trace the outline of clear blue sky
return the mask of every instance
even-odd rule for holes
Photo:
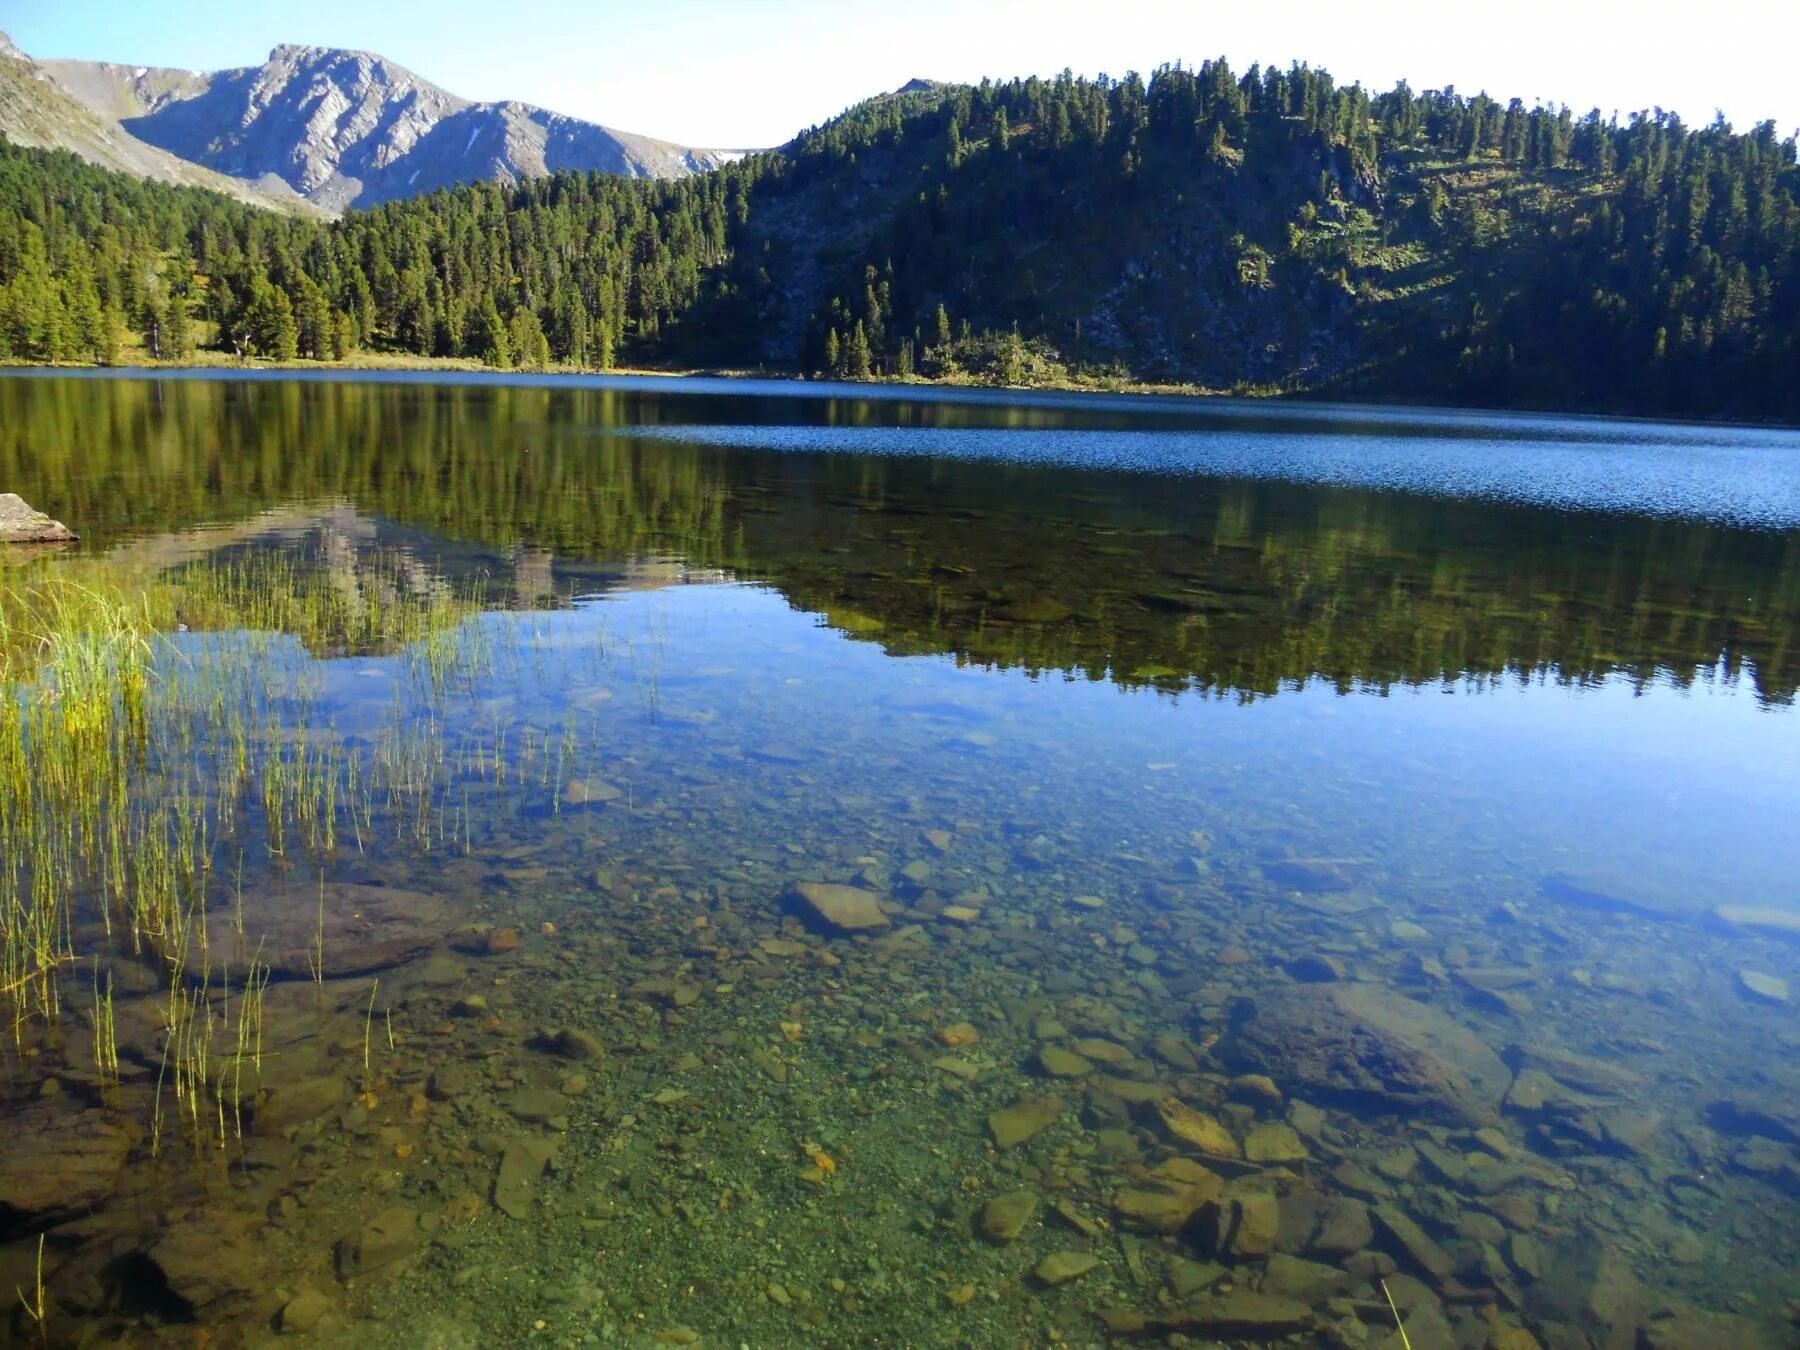
[[[621,128],[706,147],[771,145],[861,99],[917,76],[956,81],[1060,71],[1114,74],[1224,55],[1236,66],[1301,59],[1377,89],[1405,76],[1416,89],[1446,86],[1624,113],[1660,104],[1699,124],[1721,109],[1740,129],[1771,117],[1785,136],[1800,128],[1800,82],[1790,72],[1800,24],[1795,5],[1737,0],[1668,4],[1655,0],[1512,0],[1508,3],[1402,0],[1214,4],[1207,0],[846,0],[656,0],[655,4],[580,0],[310,0],[277,4],[233,0],[0,0],[0,27],[30,54],[207,69],[258,63],[277,42],[371,49],[466,98],[521,99]]]

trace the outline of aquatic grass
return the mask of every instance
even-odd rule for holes
[[[381,554],[320,568],[288,555],[252,552],[153,570],[66,560],[19,569],[0,588],[0,1007],[19,1046],[58,1034],[67,976],[89,966],[94,1073],[103,1102],[148,1117],[150,1156],[164,1156],[175,1139],[195,1161],[234,1157],[261,1089],[269,980],[245,877],[299,872],[320,881],[306,972],[321,987],[327,978],[326,879],[341,845],[366,850],[386,838],[422,853],[473,850],[486,817],[515,815],[546,789],[553,801],[599,746],[575,720],[519,726],[478,698],[488,676],[551,679],[567,664],[550,625],[536,618],[480,615],[480,587],[444,585],[409,559]],[[129,1098],[121,1091],[115,971],[117,959],[139,962],[156,976],[154,1075]],[[393,698],[372,729],[338,732],[323,660],[380,658]],[[391,1054],[397,1045],[391,1008],[379,1007],[377,984],[364,1011],[363,1081],[376,1081],[376,1011]]]
[[[203,969],[207,936],[188,932],[213,887],[220,843],[236,848],[236,930],[241,940],[244,844],[257,842],[278,865],[303,851],[321,866],[336,853],[339,829],[347,824],[362,848],[374,833],[378,805],[370,774],[319,714],[314,655],[400,655],[414,697],[429,711],[414,738],[403,781],[418,802],[413,834],[430,838],[431,786],[443,764],[428,742],[443,729],[435,709],[451,688],[468,688],[492,647],[467,621],[478,599],[473,587],[455,591],[393,557],[377,557],[346,575],[322,572],[286,555],[260,554],[190,564],[167,572],[107,567],[87,559],[26,567],[0,585],[0,1001],[19,1040],[32,1019],[53,1023],[61,1011],[57,976],[77,961],[77,925],[96,918],[107,941],[156,962],[175,987],[196,939]],[[191,1010],[176,1006],[169,1017],[170,1034],[188,1036]],[[180,1054],[173,1068],[183,1097],[192,1076]]]
[[[40,1232],[36,1255],[34,1293],[28,1297],[22,1288],[16,1290],[23,1309],[35,1325],[40,1341],[47,1344],[47,1320],[48,1310],[43,1271],[43,1261],[46,1235]]]
[[[93,1022],[94,1060],[103,1093],[110,1091],[116,1093],[119,1082],[119,1063],[118,1059],[112,973],[107,971],[103,992],[100,980],[100,973],[96,959],[94,978],[94,1007]]]

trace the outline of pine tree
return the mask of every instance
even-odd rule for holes
[[[138,330],[147,354],[153,359],[163,359],[162,342],[162,330],[165,319],[165,303],[152,296],[145,298],[142,307],[142,318]]]
[[[511,368],[513,361],[506,325],[500,316],[496,304],[490,296],[477,314],[467,338],[467,351],[488,365],[500,369]]]
[[[1001,343],[997,372],[1000,383],[1010,386],[1023,384],[1025,377],[1025,351],[1016,325]]]
[[[933,329],[933,339],[928,353],[939,376],[951,374],[956,368],[954,345],[951,323],[946,307],[941,303],[936,308]]]
[[[508,328],[508,340],[514,361],[519,368],[544,369],[550,364],[550,349],[540,320],[535,312],[528,307],[522,306],[514,312]]]
[[[245,349],[272,361],[287,362],[295,359],[298,349],[298,327],[290,300],[284,290],[264,280],[257,280],[238,329]]]
[[[104,366],[115,365],[119,359],[121,334],[124,326],[123,314],[109,305],[103,305],[101,310],[100,327],[94,354],[97,363]]]
[[[845,361],[847,375],[855,379],[868,379],[871,374],[871,356],[868,338],[862,321],[858,320],[852,332]]]
[[[159,359],[177,362],[185,361],[192,357],[194,346],[192,329],[185,295],[171,291],[161,307],[161,317],[158,333]]]

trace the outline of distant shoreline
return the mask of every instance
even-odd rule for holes
[[[615,366],[600,368],[554,364],[537,367],[495,367],[471,358],[427,357],[388,353],[365,353],[340,361],[290,361],[242,360],[228,353],[202,352],[188,361],[127,360],[105,365],[93,362],[0,362],[0,371],[237,372],[253,373],[406,372],[441,372],[533,377],[552,376],[746,379],[799,384],[866,385],[872,387],[915,387],[923,389],[969,389],[1122,393],[1200,397],[1272,397],[1305,398],[1309,395],[1272,389],[1215,389],[1193,384],[1091,379],[1064,379],[1013,385],[998,384],[967,377],[875,376],[863,379],[810,377],[785,367],[661,367]]]
[[[1414,398],[1360,396],[1336,389],[1285,390],[1269,387],[1217,389],[1191,384],[1094,379],[1059,379],[1006,386],[969,377],[875,376],[863,379],[806,376],[788,368],[615,366],[602,369],[564,365],[499,368],[471,359],[368,352],[344,361],[247,361],[222,353],[206,352],[197,361],[167,362],[144,359],[104,365],[92,362],[0,362],[0,377],[50,373],[132,376],[250,377],[359,375],[422,376],[475,375],[509,383],[553,387],[565,380],[618,379],[679,382],[705,380],[758,382],[789,387],[796,395],[816,391],[818,397],[845,396],[841,391],[865,391],[868,397],[897,397],[912,389],[923,397],[976,394],[1005,395],[1060,394],[1191,400],[1196,403],[1258,402],[1271,405],[1419,412],[1460,412],[1508,416],[1610,421],[1659,425],[1800,431],[1800,424],[1735,418],[1686,418],[1602,409],[1459,404],[1425,392]]]

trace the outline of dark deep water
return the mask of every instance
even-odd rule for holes
[[[216,852],[205,902],[285,936],[318,928],[323,978],[278,963],[262,1017],[269,1042],[229,1149],[70,1151],[75,1207],[0,1189],[0,1288],[34,1289],[40,1234],[54,1339],[192,1339],[191,1322],[256,1343],[285,1321],[322,1344],[1095,1344],[1126,1330],[1205,1341],[1399,1345],[1382,1278],[1416,1346],[1477,1346],[1521,1326],[1544,1345],[1800,1345],[1800,721],[1800,433],[1520,416],[1069,397],[926,399],[731,382],[0,377],[0,483],[83,533],[76,550],[14,569],[90,566],[136,576],[280,557],[363,607],[440,587],[468,602],[448,642],[471,660],[421,702],[409,651],[256,647],[296,687],[345,780],[333,849],[278,852],[254,813]],[[6,1041],[0,1115],[13,1138],[83,1137],[155,1118],[167,1034],[156,978],[119,978],[121,1090],[101,1093],[74,1037],[34,1027]],[[870,928],[834,929],[794,883],[852,886]],[[0,1335],[37,1339],[28,1307]],[[388,781],[358,817],[355,784]]]

